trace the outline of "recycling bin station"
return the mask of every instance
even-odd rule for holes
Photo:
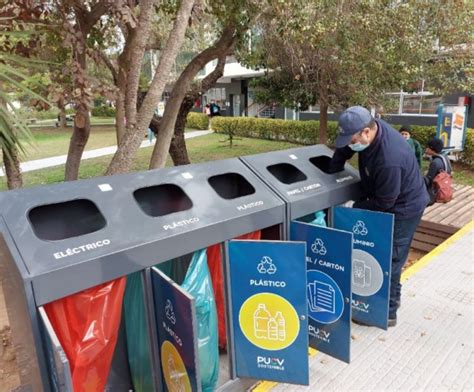
[[[326,145],[315,145],[306,147],[283,150],[242,157],[241,160],[253,171],[276,193],[285,201],[287,208],[287,225],[284,239],[289,238],[289,223],[293,220],[305,217],[318,211],[323,211],[351,200],[357,200],[360,195],[360,179],[356,170],[347,163],[344,170],[333,174],[327,173],[333,152]],[[328,218],[331,219],[331,213],[329,209]],[[312,220],[311,216],[308,220]]]
[[[351,199],[356,191],[357,175],[349,166],[345,172],[329,176],[313,165],[311,158],[329,157],[329,150],[317,146],[268,154],[242,159],[234,159],[77,181],[0,193],[0,263],[3,285],[22,385],[35,391],[73,390],[72,364],[62,343],[73,336],[57,329],[58,323],[74,323],[77,328],[88,316],[81,314],[81,306],[89,306],[90,313],[99,312],[94,307],[99,305],[111,312],[106,316],[96,314],[98,321],[102,318],[116,344],[102,358],[110,357],[110,370],[105,390],[140,390],[131,386],[130,368],[136,365],[127,363],[127,337],[124,331],[123,318],[127,318],[127,309],[121,308],[124,289],[126,300],[129,280],[125,291],[125,280],[138,273],[143,302],[141,311],[146,328],[144,347],[149,349],[149,375],[154,390],[162,390],[162,376],[152,279],[153,266],[183,257],[201,249],[256,231],[261,231],[260,238],[279,239],[285,236],[287,212],[281,195],[290,201],[290,217],[295,217]],[[217,387],[223,390],[240,390],[236,383],[228,380],[235,378],[230,370],[220,378]],[[88,378],[90,369],[84,358],[75,360],[74,365]],[[297,181],[288,169],[290,165],[306,178]],[[312,192],[292,193],[292,189],[303,189],[310,186]],[[261,181],[260,177],[270,183],[276,194]],[[100,288],[90,297],[83,297],[96,287]],[[267,169],[270,165],[284,165],[277,169]],[[283,173],[278,181],[272,173]],[[232,349],[232,344],[227,344],[228,354]],[[60,302],[72,298],[76,302]],[[71,320],[71,311],[78,319]],[[115,291],[116,297],[106,297]],[[128,341],[128,356],[131,349]]]

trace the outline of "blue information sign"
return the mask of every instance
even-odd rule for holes
[[[350,359],[351,281],[352,242],[354,236],[349,232],[327,228],[300,222],[292,221],[290,231],[290,239],[296,241],[305,241],[307,245],[307,293],[309,324],[308,328],[310,346],[329,355],[349,363]]]
[[[235,240],[229,242],[229,268],[231,283],[232,322],[234,334],[234,351],[237,376],[309,385],[307,318],[306,295],[305,291],[306,281],[305,244],[301,242],[259,241],[241,241]]]
[[[391,264],[393,233],[393,215],[391,214],[352,208],[334,207],[334,228],[350,231],[354,234],[352,265],[352,318],[365,324],[387,329],[388,317]]]
[[[152,268],[151,272],[155,307],[156,326],[157,326],[163,382],[166,391],[200,391],[201,387],[198,366],[198,355],[196,325],[196,317],[194,299],[185,292],[173,281],[156,268]]]
[[[454,151],[462,151],[464,148],[466,134],[467,116],[467,106],[445,105],[439,105],[438,108],[437,137],[442,139],[444,149]]]

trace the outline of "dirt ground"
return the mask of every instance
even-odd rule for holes
[[[15,358],[15,356],[11,339],[11,332],[8,320],[1,281],[0,278],[0,392],[9,392],[20,385]]]
[[[0,279],[0,359],[0,392],[9,392],[19,386],[20,384],[12,342],[11,332],[8,319],[1,281],[1,276]],[[411,249],[405,268],[413,264],[425,254]]]

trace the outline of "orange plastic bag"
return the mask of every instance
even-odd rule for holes
[[[226,349],[227,342],[225,318],[224,284],[223,280],[222,261],[221,244],[216,244],[207,248],[207,258],[208,266],[212,281],[216,303],[218,322],[218,334],[219,348]],[[245,240],[261,240],[261,231],[256,231],[241,236],[236,239]]]
[[[120,324],[123,298],[126,282],[126,276],[116,280],[99,285],[45,305],[45,309],[54,329],[70,363],[74,392],[104,392],[116,344]]]

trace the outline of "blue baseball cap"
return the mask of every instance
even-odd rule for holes
[[[341,148],[346,146],[350,144],[353,135],[361,131],[369,125],[373,118],[369,111],[365,108],[361,106],[352,106],[347,109],[341,114],[339,118],[339,122],[338,135],[335,142],[336,148]]]

